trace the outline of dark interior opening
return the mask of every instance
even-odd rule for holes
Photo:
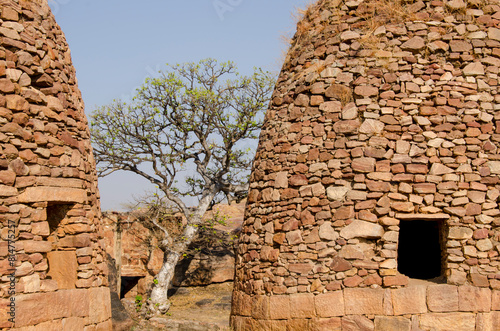
[[[62,220],[66,218],[68,211],[72,209],[73,205],[71,204],[49,204],[46,211],[47,213],[47,220],[49,224],[50,232],[51,233],[52,233],[57,230],[58,227]]]
[[[120,300],[126,297],[129,292],[130,291],[135,287],[137,286],[139,281],[139,280],[144,277],[130,277],[122,276],[121,279]]]
[[[398,271],[403,274],[411,278],[422,279],[428,280],[442,276],[443,247],[441,238],[442,222],[438,221],[418,220],[412,221],[404,221],[400,222],[398,250]]]

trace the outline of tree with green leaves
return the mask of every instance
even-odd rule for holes
[[[274,85],[274,76],[257,68],[251,76],[241,76],[233,62],[220,63],[213,59],[207,59],[196,63],[188,63],[169,66],[167,71],[160,72],[158,78],[148,78],[139,89],[131,102],[116,101],[95,110],[91,116],[92,139],[99,175],[104,176],[119,170],[131,172],[143,177],[155,185],[160,194],[152,205],[151,220],[164,234],[159,246],[164,252],[163,266],[155,279],[149,302],[149,311],[155,314],[164,313],[170,308],[167,291],[173,277],[175,267],[183,254],[192,242],[203,223],[203,216],[210,207],[224,199],[229,202],[244,197],[248,191],[248,177],[253,157],[252,149],[246,148],[250,141],[257,138]],[[167,201],[177,207],[187,219],[180,236],[175,239],[154,215],[162,215],[153,211],[161,201]],[[194,206],[189,206],[186,198],[198,200]]]

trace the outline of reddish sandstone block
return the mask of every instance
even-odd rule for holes
[[[61,290],[63,291],[20,295],[16,296],[16,327],[20,327],[32,325],[36,325],[43,322],[69,317],[84,317],[89,316],[89,292],[86,290]]]
[[[414,184],[413,187],[415,193],[423,194],[436,193],[436,185],[431,183],[421,183],[417,184]]]
[[[458,310],[458,291],[456,286],[443,284],[444,285],[432,285],[427,287],[427,304],[430,311],[435,312],[450,312]]]
[[[425,330],[450,330],[471,331],[475,331],[475,314],[469,313],[431,313],[427,314],[420,315],[420,327]]]
[[[90,322],[96,324],[104,322],[111,318],[111,305],[110,292],[109,288],[105,287],[101,287],[97,288],[92,288],[88,290],[89,294],[90,304],[89,303],[90,311],[89,318]]]
[[[483,331],[496,330],[493,326],[493,316],[491,312],[487,313],[478,313],[476,317],[476,331]]]
[[[253,297],[252,302],[252,309],[251,316],[256,319],[269,319],[270,317],[270,312],[269,297],[268,297],[264,295],[258,295]]]
[[[343,281],[345,287],[356,287],[363,282],[363,278],[358,275],[356,275],[354,276],[345,278]]]
[[[284,321],[262,320],[257,320],[250,318],[246,318],[241,320],[235,320],[234,327],[233,325],[234,330],[251,330],[264,331],[271,330],[273,331],[286,330],[287,326],[287,322],[283,320]]]
[[[89,233],[83,233],[78,235],[70,236],[66,236],[60,239],[58,244],[62,247],[72,247],[81,248],[90,246],[91,242]]]
[[[344,291],[345,313],[348,315],[376,315],[383,314],[383,307],[384,289],[358,288],[354,288],[352,289],[345,289]]]
[[[342,329],[342,321],[340,317],[337,317],[333,318],[322,318],[314,319],[312,322],[313,330],[322,331],[341,331]]]
[[[404,286],[408,285],[409,279],[407,276],[399,274],[400,275],[392,276],[387,276],[383,278],[384,285],[385,287],[398,286]]]
[[[471,280],[473,285],[480,287],[489,287],[489,282],[487,276],[476,273],[472,273],[471,275],[470,273],[470,280]]]
[[[69,317],[71,318],[66,318],[62,320],[62,330],[65,331],[79,330],[83,330],[86,324],[86,323],[85,319],[77,317]]]
[[[24,241],[22,242],[23,244],[25,253],[41,253],[50,252],[52,249],[52,244],[51,242],[43,241]]]
[[[318,317],[328,317],[343,316],[345,308],[344,307],[344,300],[343,291],[334,291],[336,292],[331,292],[317,295],[315,298],[316,313]]]
[[[393,317],[379,316],[375,316],[375,331],[411,331],[411,322],[408,318],[400,317]]]
[[[292,319],[287,321],[286,326],[286,330],[289,331],[298,331],[313,330],[313,326],[312,325],[313,321],[310,319]],[[266,331],[270,329],[269,328],[264,330]],[[276,331],[278,331],[277,328]]]
[[[492,312],[491,311],[492,325],[492,330],[500,330],[500,312],[496,311]]]
[[[49,267],[49,271],[48,275],[54,280],[57,281],[58,287],[60,289],[74,289],[77,279],[77,271],[78,265],[75,251],[55,251],[53,252],[49,252],[47,255]]]
[[[230,327],[234,330],[245,330],[245,327],[247,323],[247,320],[251,319],[251,318],[239,316],[237,314],[233,313],[232,312],[230,319]]]
[[[351,316],[347,316],[342,318],[342,331],[374,331],[374,323],[369,319],[363,316],[357,315],[353,315]]]
[[[416,314],[422,314],[427,312],[426,295],[426,286],[412,286],[410,287],[391,290],[393,307],[395,315]]]
[[[458,297],[459,309],[460,311],[481,312],[488,312],[491,310],[492,302],[492,291],[488,288],[480,288],[469,286],[458,286],[458,291],[459,299]]]
[[[376,161],[374,158],[369,158],[364,157],[360,158],[357,158],[353,160],[351,166],[354,171],[363,172],[371,172],[375,171],[375,167]]]
[[[311,318],[316,316],[314,300],[314,295],[310,293],[304,293],[302,294],[294,294],[290,296],[290,300],[291,318]]]
[[[87,193],[85,190],[72,188],[44,187],[30,187],[18,197],[19,202],[24,203],[42,202],[46,201],[51,202],[62,202],[81,203],[85,203],[87,200]]]
[[[416,174],[427,174],[429,170],[427,165],[423,164],[408,164],[407,163],[406,168],[407,173]]]
[[[299,263],[295,264],[290,264],[289,267],[290,272],[292,272],[305,275],[309,273],[313,268],[314,266],[310,263]]]
[[[270,297],[270,303],[269,301],[270,309],[270,318],[274,320],[286,319],[290,319],[290,297],[287,295],[275,295]]]
[[[233,294],[232,303],[231,308],[232,310],[231,315],[251,316],[252,306],[252,298],[247,294],[243,292],[239,291],[234,291]]]
[[[493,310],[500,311],[500,291],[498,290],[493,290],[491,296],[492,294],[492,304],[491,309]]]

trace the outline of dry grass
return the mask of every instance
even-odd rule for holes
[[[295,22],[297,27],[296,32],[296,43],[301,42],[305,39],[307,39],[310,31],[313,26],[314,15],[319,8],[318,5],[318,1],[314,0],[309,0],[303,8],[297,8],[291,13],[292,19]]]
[[[408,21],[415,21],[415,13],[410,9],[411,2],[406,2],[402,0],[372,0],[362,3],[358,8],[358,16],[362,18],[364,24],[361,28],[365,33],[360,40],[360,42],[364,48],[375,48],[380,42],[380,37],[374,35],[374,33],[378,28],[387,24],[396,24]]]

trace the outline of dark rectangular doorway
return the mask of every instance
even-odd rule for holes
[[[135,297],[137,290],[137,286],[139,282],[143,277],[129,277],[123,276],[122,275],[121,280],[120,299],[127,297]],[[128,293],[135,289],[135,292],[130,295]]]
[[[410,221],[401,221],[400,224],[398,250],[398,271],[403,274],[411,278],[428,280],[439,277],[443,274],[442,270],[443,256],[442,230],[443,226],[441,221],[415,220]]]

